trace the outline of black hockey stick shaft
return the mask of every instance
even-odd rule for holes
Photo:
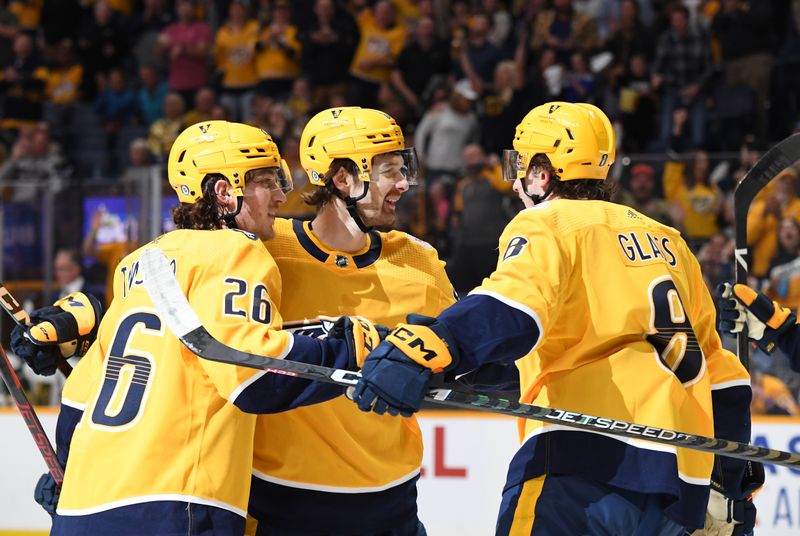
[[[794,134],[768,150],[746,174],[738,185],[734,193],[735,248],[735,275],[736,283],[747,284],[747,278],[750,259],[747,235],[747,219],[750,206],[755,198],[771,180],[783,170],[800,160],[800,134]],[[737,334],[737,353],[744,366],[749,369],[749,341],[746,329]]]
[[[11,294],[2,282],[0,282],[0,304],[3,308],[14,320],[16,324],[24,327],[31,324],[31,319],[21,305]],[[68,378],[73,368],[63,359],[57,359],[57,367],[63,374]]]
[[[425,398],[427,402],[452,408],[476,409],[514,417],[522,417],[584,430],[681,447],[747,460],[800,467],[800,455],[722,439],[712,438],[553,408],[547,408],[487,395],[472,394],[450,389],[432,389]],[[166,255],[157,248],[151,248],[142,253],[140,261],[145,287],[157,310],[174,334],[194,353],[203,359],[253,368],[300,378],[337,384],[346,387],[356,386],[361,373],[299,362],[262,356],[234,349],[215,339],[204,327],[189,303],[174,275]]]
[[[39,450],[42,455],[50,473],[60,488],[63,481],[64,473],[56,454],[33,408],[25,395],[18,376],[12,366],[4,350],[0,346],[0,374],[24,420]]]

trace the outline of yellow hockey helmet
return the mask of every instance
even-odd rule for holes
[[[310,183],[322,187],[325,183],[324,177],[334,159],[349,159],[358,167],[358,179],[369,183],[373,156],[390,152],[400,154],[404,159],[404,174],[410,185],[416,184],[417,173],[419,168],[416,153],[413,148],[406,149],[402,131],[393,118],[387,114],[378,110],[356,107],[341,107],[324,110],[312,117],[303,130],[300,141],[300,160],[309,177]]]
[[[585,179],[604,180],[615,159],[615,135],[611,122],[602,110],[593,105],[584,103],[550,102],[533,108],[523,119],[517,127],[513,144],[514,150],[505,150],[503,157],[504,180],[524,179],[532,158],[537,154],[546,154],[562,181]]]
[[[252,126],[239,123],[217,120],[198,123],[187,128],[178,136],[171,148],[168,160],[168,176],[170,184],[175,190],[181,203],[194,203],[202,197],[202,182],[207,174],[222,174],[234,188],[233,195],[241,198],[245,185],[245,174],[251,170],[265,168],[276,168],[278,185],[285,193],[292,190],[291,174],[288,166],[279,153],[277,146],[266,131]]]

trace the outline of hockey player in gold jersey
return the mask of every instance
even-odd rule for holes
[[[345,368],[351,364],[350,345],[340,338],[318,339],[281,331],[281,282],[278,268],[261,241],[272,236],[275,213],[292,185],[276,146],[265,131],[242,124],[213,121],[190,126],[176,140],[169,155],[169,179],[181,203],[172,213],[179,230],[168,233],[124,258],[114,272],[114,300],[99,326],[97,338],[65,384],[57,431],[58,456],[67,466],[52,533],[59,535],[197,535],[240,534],[244,533],[250,478],[256,413],[280,411],[338,396],[342,388],[314,382],[287,382],[287,376],[199,359],[168,330],[143,287],[139,263],[141,252],[155,246],[166,252],[179,283],[210,334],[232,346],[262,355]],[[61,306],[60,313],[45,317],[58,332],[70,310]],[[32,340],[45,324],[41,323],[16,340]],[[83,335],[92,322],[71,315]]]
[[[325,335],[331,323],[318,317],[358,314],[381,324],[396,324],[413,311],[435,316],[454,301],[453,289],[434,248],[400,231],[379,232],[376,228],[389,228],[395,223],[395,206],[402,195],[415,183],[417,166],[415,150],[406,148],[403,135],[395,120],[381,111],[351,107],[324,110],[311,119],[300,136],[300,159],[316,189],[305,199],[317,209],[313,221],[276,220],[274,237],[265,243],[282,273],[284,293],[293,297],[281,302],[280,311],[285,326],[304,334]],[[342,397],[324,403],[258,418],[249,514],[255,519],[249,534],[306,536],[328,534],[405,536],[425,533],[417,518],[416,489],[423,449],[421,434],[415,418],[398,419],[359,412],[351,402]]]
[[[418,409],[432,373],[450,371],[456,374],[489,363],[518,361],[523,402],[745,442],[750,434],[749,404],[751,396],[748,374],[734,355],[723,349],[714,327],[715,310],[696,261],[677,231],[624,206],[608,203],[609,189],[604,180],[616,154],[612,125],[601,110],[591,105],[554,102],[533,108],[517,127],[513,150],[505,153],[505,173],[526,206],[508,225],[501,237],[497,270],[475,290],[435,318],[414,318],[396,328],[366,360],[354,399],[362,410],[408,414]],[[605,534],[680,535],[686,530],[724,526],[727,534],[751,532],[755,517],[753,505],[745,500],[763,478],[763,470],[729,458],[714,459],[713,455],[528,420],[520,421],[521,445],[510,465],[497,524],[499,535]],[[713,468],[714,504],[708,502]],[[721,519],[715,506],[723,504]]]

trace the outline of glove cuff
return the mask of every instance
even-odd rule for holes
[[[398,348],[410,359],[422,366],[431,370],[435,373],[452,370],[458,366],[459,360],[459,354],[453,339],[445,325],[434,318],[421,315],[412,314],[407,317],[408,323],[399,325],[387,336],[386,340]]]

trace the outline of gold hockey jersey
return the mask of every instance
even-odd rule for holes
[[[322,342],[281,331],[279,270],[261,241],[248,233],[234,230],[203,231],[180,230],[170,232],[124,258],[115,270],[114,291],[115,298],[100,324],[97,340],[64,385],[62,417],[77,421],[74,432],[59,425],[59,455],[68,455],[65,478],[58,509],[60,523],[121,508],[173,501],[216,507],[238,515],[244,527],[250,480],[255,412],[278,411],[295,405],[286,402],[288,393],[272,389],[282,375],[200,359],[174,337],[154,307],[142,283],[138,260],[142,251],[154,245],[162,249],[171,260],[176,277],[204,326],[214,337],[235,348],[268,356],[309,361],[330,366],[345,367],[347,354],[326,360],[313,357]],[[143,525],[142,533],[156,530]]]
[[[415,496],[410,495],[420,468],[423,448],[421,434],[415,418],[406,419],[361,412],[350,400],[340,397],[331,401],[278,414],[259,416],[256,431],[253,492],[250,511],[254,516],[288,528],[301,521],[303,527],[324,530],[363,528],[373,522],[377,526],[404,510],[415,508]],[[332,251],[315,236],[309,222],[278,219],[275,224],[275,237],[265,243],[283,274],[284,296],[292,296],[281,303],[281,312],[287,330],[321,336],[326,333],[330,323],[317,318],[356,314],[389,327],[404,320],[408,313],[417,313],[434,316],[454,301],[454,292],[436,252],[431,246],[402,232],[369,233],[367,246],[356,254]],[[393,487],[404,495],[395,502],[386,496]],[[319,491],[340,495],[328,504]],[[375,501],[377,492],[384,492],[383,501]],[[359,518],[352,517],[353,508],[359,508]]]
[[[461,372],[490,361],[518,359],[523,402],[703,435],[749,440],[749,376],[736,357],[724,349],[715,330],[715,309],[696,261],[677,231],[624,206],[601,201],[554,200],[520,212],[508,225],[501,238],[497,270],[466,298],[439,316],[457,340],[461,355]],[[582,474],[629,490],[673,496],[666,514],[685,526],[702,526],[713,455],[530,420],[520,420],[522,446],[512,462],[507,487],[546,473]]]

